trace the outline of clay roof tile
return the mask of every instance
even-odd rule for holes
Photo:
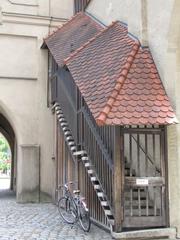
[[[45,37],[44,41],[59,66],[63,66],[64,64],[64,60],[69,57],[74,52],[78,49],[80,48],[104,28],[94,20],[83,12],[79,12],[63,25],[61,26],[55,31],[46,38]]]
[[[177,123],[177,120],[165,91],[149,49],[143,49],[138,41],[132,38],[128,34],[127,27],[118,22],[113,23],[104,29],[85,14],[81,13],[77,15],[68,23],[47,39],[45,41],[55,59],[60,66],[64,65],[64,60],[73,77],[75,82],[78,87],[88,106],[98,125],[123,125],[168,124]],[[69,46],[73,43],[73,53]]]

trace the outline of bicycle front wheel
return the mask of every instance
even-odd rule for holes
[[[83,202],[81,202],[79,206],[79,215],[80,213],[79,220],[80,224],[82,228],[85,232],[89,232],[91,224],[90,215],[88,209],[86,208],[86,204]]]
[[[68,223],[71,224],[75,223],[75,222],[77,218],[77,212],[75,204],[74,204],[70,198],[63,197],[59,199],[58,204],[58,208],[60,215],[63,219],[64,220]]]

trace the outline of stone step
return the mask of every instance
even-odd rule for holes
[[[113,238],[114,239],[118,239],[118,240],[122,239],[133,240],[138,239],[145,240],[149,239],[153,240],[158,239],[163,239],[165,240],[165,238],[170,240],[175,240],[176,238],[176,229],[174,228],[158,228],[156,229],[146,229],[142,230],[121,232],[119,233],[113,232],[111,229],[111,234]]]

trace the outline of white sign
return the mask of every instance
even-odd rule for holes
[[[140,185],[147,186],[149,183],[148,179],[136,179],[136,185]]]

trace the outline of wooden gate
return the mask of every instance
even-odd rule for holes
[[[123,174],[124,178],[123,185],[123,216],[123,228],[161,227],[167,225],[166,216],[167,218],[166,209],[166,183],[165,174],[166,176],[165,167],[165,135],[164,128],[127,128],[123,130],[123,154],[124,158],[123,165]]]

